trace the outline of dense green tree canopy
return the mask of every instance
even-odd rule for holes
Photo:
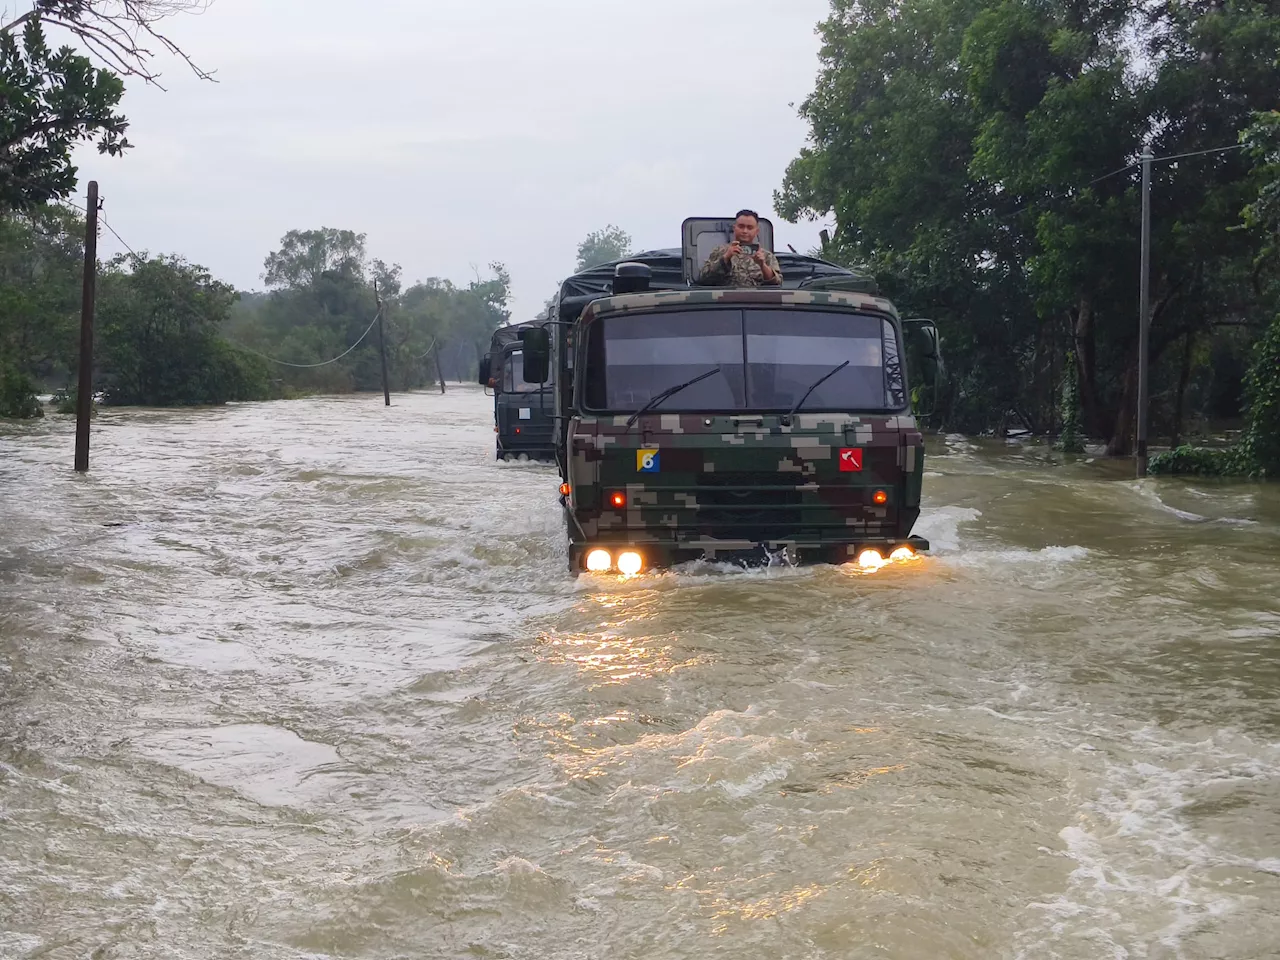
[[[1145,146],[1162,158],[1234,145],[1259,110],[1270,109],[1280,85],[1280,13],[1272,4],[1243,0],[1151,5],[1134,0],[836,0],[822,29],[822,72],[802,111],[811,126],[811,142],[791,165],[775,202],[786,217],[836,217],[832,255],[871,267],[902,308],[941,320],[956,376],[942,409],[951,426],[971,430],[995,427],[1012,411],[1040,428],[1053,427],[1060,382],[1074,364],[1087,433],[1109,439],[1113,452],[1128,449],[1135,406],[1139,214],[1137,158]],[[1240,230],[1242,209],[1259,199],[1258,164],[1242,150],[1229,150],[1157,164],[1153,178],[1152,353],[1156,363],[1157,424],[1176,432],[1186,394],[1211,387],[1190,374],[1208,344],[1238,354],[1238,328],[1259,331],[1273,311],[1272,295],[1249,280],[1259,249],[1258,230]]]
[[[261,361],[232,348],[220,334],[237,294],[233,288],[216,280],[204,269],[173,256],[152,258],[129,256],[114,260],[102,277],[98,320],[100,347],[95,353],[104,373],[99,382],[107,403],[158,406],[219,404],[231,400],[261,399],[267,395],[266,370]]]

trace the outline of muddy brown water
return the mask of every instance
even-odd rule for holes
[[[91,474],[71,472],[73,423],[0,424],[0,957],[11,958],[976,958],[1252,958],[1280,956],[1280,486],[1124,480],[1129,465],[1063,459],[1044,446],[930,437],[923,520],[934,556],[867,575],[831,567],[743,571],[701,564],[629,580],[567,576],[553,470],[492,460],[491,408],[478,389],[451,387],[448,395],[328,398],[189,411],[103,410],[96,420]]]

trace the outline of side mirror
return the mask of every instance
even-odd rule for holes
[[[526,383],[537,384],[544,384],[549,380],[550,357],[550,333],[544,328],[530,328],[520,331],[519,336],[523,352],[523,379]]]
[[[484,386],[490,386],[491,374],[491,357],[487,355],[479,360],[479,364],[478,383]]]
[[[943,367],[938,329],[932,320],[924,319],[909,319],[903,321],[909,365],[911,369],[918,369],[926,383],[931,386],[936,386],[943,376]]]

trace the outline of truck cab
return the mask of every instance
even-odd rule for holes
[[[479,383],[493,390],[494,405],[495,455],[498,460],[526,459],[550,461],[554,459],[553,421],[553,400],[550,386],[529,382],[523,371],[523,348],[518,336],[520,330],[529,328],[530,324],[514,324],[496,331],[492,337],[489,352],[480,362]]]
[[[524,375],[537,384],[553,380],[558,419],[555,441],[571,571],[634,573],[687,561],[881,563],[927,551],[929,543],[911,533],[920,511],[924,444],[911,409],[911,376],[918,371],[925,382],[939,368],[937,333],[930,321],[904,321],[868,279],[817,258],[779,255],[784,287],[744,288],[700,287],[692,282],[708,242],[699,226],[733,221],[706,219],[685,224],[683,249],[651,252],[613,265],[609,289],[580,292],[581,276],[562,284],[558,319],[522,330]]]

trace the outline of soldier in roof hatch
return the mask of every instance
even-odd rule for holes
[[[742,210],[736,216],[733,241],[714,248],[699,274],[698,283],[705,285],[748,287],[782,284],[782,276],[778,261],[773,253],[764,249],[759,242],[759,217],[753,210]]]

